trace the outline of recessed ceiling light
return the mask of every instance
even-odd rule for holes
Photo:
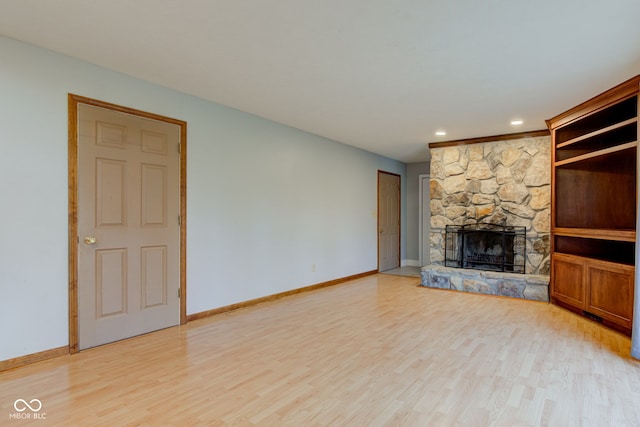
[[[444,131],[436,131],[435,134],[437,136],[445,136],[446,134],[446,132]]]
[[[511,125],[515,126],[517,125],[521,125],[523,124],[523,120],[512,120],[511,123]]]

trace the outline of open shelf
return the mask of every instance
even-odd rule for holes
[[[619,129],[627,127],[631,125],[637,124],[638,120],[637,117],[635,117],[624,121],[610,126],[570,140],[557,145],[556,149],[564,148],[566,147],[588,139],[596,139],[596,138]],[[633,130],[633,127],[630,128]]]
[[[570,157],[564,160],[556,161],[555,164],[556,167],[565,165],[577,162],[580,162],[591,159],[630,149],[637,147],[637,141],[633,141],[618,145],[616,145],[603,149],[595,151],[592,151],[588,149],[583,149],[585,154],[575,155],[575,157]],[[572,154],[575,154],[576,150],[572,150]],[[559,149],[557,153],[561,153]]]
[[[585,158],[580,161],[569,162],[555,168],[555,199],[553,214],[555,218],[554,226],[558,229],[625,230],[635,230],[636,222],[636,146],[629,149],[607,153],[607,155]]]
[[[638,101],[637,94],[617,103],[595,112],[587,115],[555,131],[555,141],[556,147],[573,140],[618,124],[630,119],[637,118],[638,114]]]
[[[561,253],[589,258],[592,259],[617,263],[627,265],[634,265],[635,259],[635,242],[631,241],[626,241],[586,238],[574,237],[568,236],[554,235],[554,253]]]

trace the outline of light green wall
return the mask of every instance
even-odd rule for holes
[[[3,201],[0,211],[0,324],[1,332],[0,361],[49,349],[68,345],[67,148],[67,93],[72,93],[188,121],[187,215],[187,310],[190,314],[367,271],[377,269],[377,175],[378,169],[402,175],[402,211],[406,211],[406,165],[398,162],[244,113],[0,36],[0,113],[1,121],[0,192]],[[406,221],[403,217],[401,258],[406,258]]]

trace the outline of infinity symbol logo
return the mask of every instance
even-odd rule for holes
[[[32,412],[36,412],[40,411],[42,407],[42,402],[38,399],[33,399],[28,403],[23,399],[17,399],[14,403],[14,407],[16,411],[21,412],[25,411],[28,407]],[[34,405],[33,408],[30,404]]]

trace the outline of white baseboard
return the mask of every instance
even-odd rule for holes
[[[406,266],[421,267],[420,261],[418,260],[401,260],[401,265],[402,267]]]

